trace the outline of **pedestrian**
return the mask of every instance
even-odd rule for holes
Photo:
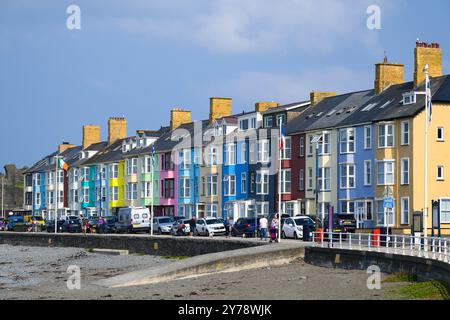
[[[275,215],[272,220],[269,231],[270,233],[270,242],[274,242],[272,241],[278,242],[278,232],[279,224],[277,215]]]
[[[260,227],[260,240],[268,241],[267,240],[267,233],[268,221],[266,217],[264,216],[262,216],[259,221]]]
[[[229,237],[230,233],[230,228],[231,226],[230,219],[228,216],[225,223],[226,235],[226,237]]]
[[[103,232],[103,228],[104,224],[103,218],[101,215],[98,222],[98,233],[102,233]]]
[[[196,217],[194,216],[193,215],[190,221],[189,220],[190,230],[190,235],[193,236],[195,235],[196,223]]]

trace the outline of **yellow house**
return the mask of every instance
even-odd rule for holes
[[[440,214],[442,235],[450,235],[450,180],[445,175],[446,169],[450,168],[450,143],[445,136],[446,127],[450,127],[450,75],[442,76],[441,58],[442,52],[438,44],[417,43],[415,50],[415,66],[414,81],[405,83],[399,83],[397,71],[403,73],[397,66],[384,76],[387,80],[391,77],[396,84],[383,88],[377,98],[379,104],[386,104],[385,110],[380,110],[374,124],[375,160],[375,209],[377,226],[385,226],[387,218],[389,226],[393,228],[394,233],[409,234],[412,226],[414,213],[419,213],[428,216],[427,223],[427,232],[431,235],[432,219],[432,200],[441,200],[441,210]],[[425,76],[424,69],[427,64],[431,83],[432,105],[432,114],[431,121],[427,123],[425,108]],[[426,210],[429,214],[424,214],[425,200],[425,127],[428,131],[428,185]],[[383,203],[384,196],[388,194],[394,198],[394,208],[385,210]]]

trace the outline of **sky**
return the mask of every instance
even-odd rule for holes
[[[382,62],[385,52],[390,62],[405,63],[405,80],[412,80],[415,41],[439,42],[443,50],[443,71],[450,74],[449,0],[418,1],[414,0],[282,0],[276,1],[260,0],[49,0],[0,0],[0,172],[4,164],[14,163],[18,166],[29,166],[53,151],[64,141],[81,144],[82,124],[100,124],[102,139],[107,138],[107,119],[112,116],[127,117],[129,136],[139,129],[156,129],[169,123],[170,109],[179,107],[191,110],[193,121],[208,118],[210,97],[232,97],[234,113],[252,110],[256,101],[275,101],[281,104],[308,100],[310,91],[334,91],[341,93],[372,88],[374,80],[374,63]],[[80,29],[69,29],[66,23],[71,14],[66,11],[71,4],[80,7]],[[368,28],[367,20],[371,21],[372,12],[366,13],[371,4],[380,7],[380,28]]]

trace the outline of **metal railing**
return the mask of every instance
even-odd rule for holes
[[[427,238],[408,235],[364,234],[357,233],[313,232],[313,240],[318,246],[322,247],[355,250],[374,252],[380,252],[419,257],[441,261],[446,263],[450,263],[450,239],[441,237],[427,237]]]

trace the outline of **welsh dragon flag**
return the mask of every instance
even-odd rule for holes
[[[58,157],[58,166],[59,168],[65,170],[63,171],[67,171],[69,168],[68,164],[60,157]]]

